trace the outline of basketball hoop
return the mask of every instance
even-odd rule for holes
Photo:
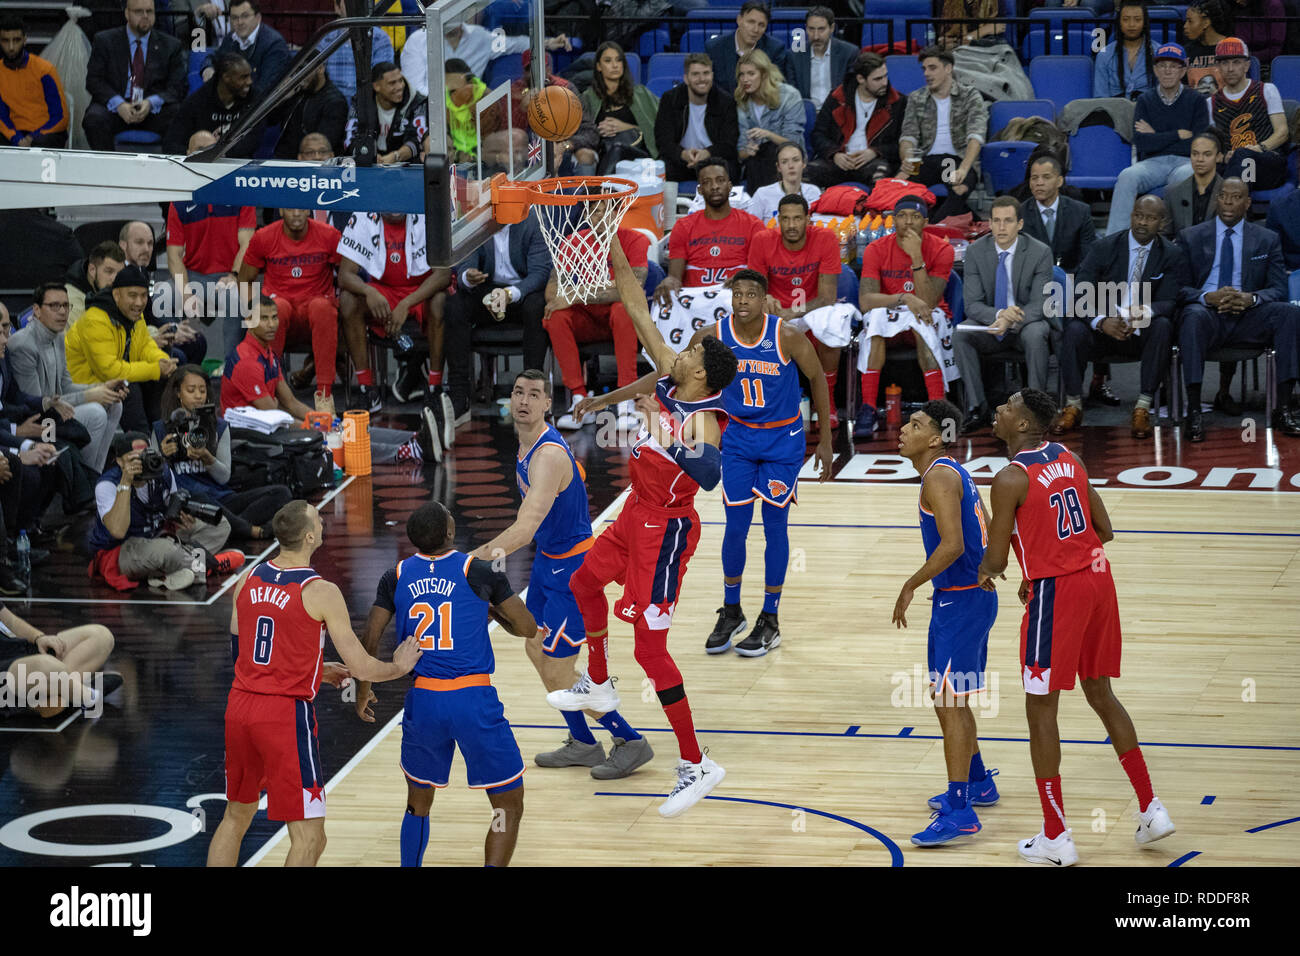
[[[499,173],[491,182],[491,199],[494,217],[499,223],[516,224],[523,221],[531,207],[536,214],[542,234],[552,258],[559,296],[571,302],[586,302],[611,284],[608,257],[612,241],[622,220],[636,198],[638,187],[635,182],[623,178],[586,176],[553,178],[527,182],[512,182]]]

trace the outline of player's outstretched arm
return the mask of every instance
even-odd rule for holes
[[[511,634],[528,639],[536,635],[537,629],[535,618],[527,608],[523,600],[516,595],[511,595],[499,604],[491,605],[491,615]]]
[[[653,393],[660,374],[656,371],[652,371],[629,385],[614,390],[600,395],[590,395],[582,399],[574,409],[574,416],[580,419],[587,414],[597,412],[626,400],[633,400],[639,395]]]
[[[361,643],[364,650],[369,656],[374,657],[381,639],[394,615],[392,611],[374,604],[370,609]],[[357,714],[364,722],[374,722],[375,718],[370,705],[378,699],[371,689],[371,680],[358,680],[355,705]]]
[[[510,526],[490,541],[471,552],[471,557],[491,562],[495,562],[524,547],[530,542],[551,508],[570,469],[568,456],[557,446],[549,445],[538,450],[531,460],[528,471],[528,489],[515,520]]]
[[[827,481],[831,476],[833,461],[832,438],[830,427],[830,396],[822,366],[814,347],[805,335],[782,323],[780,329],[782,350],[794,359],[799,369],[810,382],[813,405],[818,415],[819,429],[819,438],[815,454],[821,482]]]
[[[992,519],[989,524],[987,548],[979,569],[979,580],[982,587],[992,589],[992,577],[1002,574],[1007,566],[1011,535],[1014,527],[1016,510],[1024,502],[1028,487],[1028,476],[1022,469],[1014,465],[1008,465],[999,472],[992,483],[991,492]]]
[[[720,447],[721,431],[714,413],[707,411],[694,414],[687,423],[683,436],[683,441],[670,441],[664,446],[675,462],[704,490],[712,490],[720,482],[721,470]],[[649,417],[648,421],[658,421],[657,399],[644,397],[638,402]],[[648,409],[652,404],[654,408],[653,414]]]
[[[915,590],[942,572],[961,556],[965,547],[960,508],[962,492],[961,478],[950,468],[940,467],[931,470],[924,479],[921,497],[924,506],[933,513],[941,540],[928,559],[904,584],[897,599],[892,620],[899,627],[906,627],[905,612],[911,601]]]
[[[319,579],[307,585],[302,592],[303,606],[310,616],[324,623],[340,657],[356,680],[378,682],[395,679],[409,673],[421,654],[417,642],[413,635],[399,645],[391,663],[380,662],[365,651],[352,628],[346,604],[339,588],[333,583]]]
[[[650,315],[643,285],[636,277],[620,244],[616,241],[611,243],[610,256],[619,297],[634,325],[639,339],[662,376],[672,366],[676,354],[666,343]]]

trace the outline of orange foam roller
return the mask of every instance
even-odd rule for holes
[[[346,474],[353,476],[370,476],[372,466],[369,433],[369,414],[366,410],[345,412],[343,433],[344,467]]]

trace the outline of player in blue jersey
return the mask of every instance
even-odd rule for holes
[[[523,500],[515,523],[471,554],[499,566],[504,557],[534,542],[536,549],[525,603],[539,624],[537,637],[526,642],[526,649],[548,692],[569,689],[579,680],[575,662],[586,637],[582,616],[570,588],[570,576],[579,568],[594,542],[584,475],[562,435],[546,420],[552,404],[551,382],[541,370],[524,370],[515,379],[509,404],[519,443],[515,474]],[[654,757],[649,743],[615,711],[562,711],[570,734],[560,749],[535,755],[535,762],[542,767],[588,766],[595,779],[614,779],[627,776]],[[609,757],[588,727],[584,714],[588,714],[613,735]]]
[[[980,588],[978,572],[987,544],[988,515],[972,478],[947,450],[960,431],[961,413],[948,401],[931,400],[900,428],[899,449],[923,477],[919,503],[921,533],[928,560],[903,584],[892,615],[896,627],[907,627],[905,614],[918,587],[932,581],[934,588],[927,653],[933,699],[943,736],[948,779],[948,792],[931,798],[932,824],[911,838],[913,844],[924,847],[943,845],[972,836],[982,828],[973,807],[996,804],[999,796],[990,771],[984,769],[969,697],[983,690],[989,633],[997,614],[997,593]]]
[[[367,623],[365,646],[373,648],[394,618],[399,642],[414,635],[422,651],[414,670],[415,681],[405,700],[400,765],[408,784],[408,804],[400,831],[401,866],[421,866],[429,835],[429,815],[435,788],[447,787],[454,748],[460,747],[470,788],[485,790],[495,813],[485,842],[485,865],[506,866],[513,852],[523,809],[523,759],[490,678],[495,665],[488,629],[489,616],[515,636],[534,639],[537,622],[503,575],[488,563],[453,549],[455,522],[441,502],[431,502],[418,508],[407,522],[407,536],[418,551],[382,576]],[[368,685],[358,687],[358,701],[369,700]]]
[[[747,625],[739,600],[746,555],[746,540],[751,525],[755,500],[762,500],[765,537],[765,589],[763,609],[749,635],[734,646],[738,655],[760,657],[780,644],[778,608],[789,560],[788,506],[796,500],[797,477],[804,460],[807,445],[801,418],[799,372],[808,378],[821,429],[815,455],[822,482],[830,478],[832,462],[829,393],[821,364],[811,340],[774,315],[766,315],[767,281],[763,274],[744,268],[731,277],[732,314],[694,333],[687,350],[709,337],[720,339],[737,356],[738,374],[723,391],[724,406],[733,426],[723,433],[721,447],[722,481],[726,520],[723,543],[724,605],[704,649],[711,654],[725,653]],[[588,401],[578,408],[585,414],[654,388],[654,373],[629,386]]]

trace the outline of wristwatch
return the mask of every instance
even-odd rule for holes
[[[119,493],[124,492],[124,491],[129,493],[131,489],[131,485],[120,483],[116,487],[116,492]]]

